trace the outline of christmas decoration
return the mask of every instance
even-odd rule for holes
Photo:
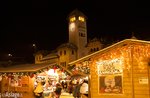
[[[54,67],[55,71],[58,67],[59,69],[59,65],[55,64],[57,65],[52,65],[42,69],[38,70],[34,72],[27,72],[29,71],[23,72],[6,72],[8,73],[4,72],[2,72],[1,71],[0,76],[10,78],[12,79],[13,78],[16,76],[20,77],[25,76],[30,76],[30,78],[32,78],[40,73],[47,71],[50,69],[53,69]]]

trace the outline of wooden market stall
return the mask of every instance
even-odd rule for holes
[[[50,63],[52,64],[46,63],[42,63],[44,64],[28,64],[16,65],[8,67],[1,67],[0,70],[1,86],[0,91],[2,92],[0,92],[2,97],[8,97],[8,96],[12,98],[12,97],[15,98],[14,95],[10,95],[10,96],[7,94],[15,94],[17,98],[35,98],[34,94],[35,84],[35,83],[37,76],[43,72],[47,71],[52,68],[57,64],[55,63]]]
[[[88,75],[89,75],[89,98],[140,98],[150,98],[150,43],[149,41],[145,41],[132,39],[126,39],[103,49],[94,53],[77,60],[70,63],[69,62],[70,66],[83,67],[86,65],[86,69],[90,68]],[[81,72],[83,70],[77,70]]]

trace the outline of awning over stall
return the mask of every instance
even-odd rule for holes
[[[15,65],[7,67],[0,67],[0,73],[14,72],[33,72],[43,69],[50,67],[54,65],[56,65],[56,63],[50,63],[52,64],[48,63],[44,63],[40,64],[29,64]]]

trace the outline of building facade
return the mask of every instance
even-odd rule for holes
[[[35,55],[35,64],[37,64],[49,62],[57,62],[57,64],[67,68],[68,67],[68,63],[83,57],[99,50],[102,49],[103,45],[102,44],[98,38],[95,38],[89,41],[88,42],[87,35],[87,18],[82,12],[77,9],[75,9],[69,14],[67,18],[68,22],[68,27],[69,39],[68,37],[69,42],[63,43],[54,50],[52,51],[46,52],[48,51],[38,51]]]

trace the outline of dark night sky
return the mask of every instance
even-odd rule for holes
[[[150,26],[149,3],[145,2],[129,2],[125,0],[124,1],[120,0],[116,1],[112,0],[109,1],[105,0],[66,0],[27,0],[9,0],[11,1],[4,0],[0,0],[0,17],[1,15],[0,22],[0,54],[2,58],[5,54],[10,53],[17,57],[26,57],[30,56],[33,51],[32,45],[33,43],[37,44],[38,49],[49,50],[55,49],[60,44],[68,41],[68,22],[66,18],[71,11],[77,8],[83,12],[88,18],[87,22],[88,32],[88,37],[91,38],[96,36],[104,38],[109,41],[126,39],[131,37],[131,32],[135,32],[135,36],[139,39],[150,40]]]

